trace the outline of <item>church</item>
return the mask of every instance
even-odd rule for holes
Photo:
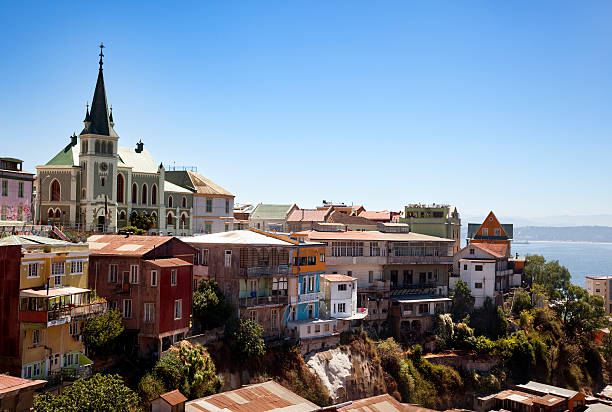
[[[153,217],[156,223],[152,232],[166,235],[187,235],[232,229],[234,195],[191,170],[189,174],[208,184],[198,186],[181,184],[184,179],[178,178],[186,171],[166,171],[162,163],[157,164],[140,140],[132,147],[119,147],[119,137],[114,129],[115,125],[111,106],[109,111],[103,75],[103,45],[100,46],[99,70],[91,107],[87,106],[84,121],[84,127],[79,136],[73,135],[68,143],[59,153],[43,166],[37,166],[37,177],[36,222],[43,224],[50,224],[87,231],[112,232],[130,225],[130,216],[141,211]]]

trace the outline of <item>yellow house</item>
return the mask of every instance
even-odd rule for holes
[[[18,310],[19,336],[17,357],[21,366],[21,377],[26,378],[45,378],[65,372],[86,372],[89,368],[81,369],[92,363],[86,356],[81,334],[84,321],[89,317],[99,315],[106,311],[106,301],[97,297],[88,287],[88,271],[89,249],[87,244],[77,244],[36,236],[12,236],[0,240],[0,246],[21,246],[21,255],[19,259],[19,271]]]

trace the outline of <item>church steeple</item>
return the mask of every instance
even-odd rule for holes
[[[95,134],[109,136],[117,136],[113,129],[113,125],[109,117],[109,113],[106,96],[103,74],[103,49],[105,46],[101,43],[100,50],[99,71],[91,107],[91,110],[85,118],[89,118],[89,125],[86,125],[81,134]]]

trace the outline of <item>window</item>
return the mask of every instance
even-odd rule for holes
[[[477,271],[483,271],[483,265],[475,265],[475,266],[474,270]]]
[[[204,266],[208,266],[208,249],[205,249],[201,250],[200,264]]]
[[[483,285],[481,282],[477,282],[474,284],[474,288],[477,289],[482,289]]]
[[[338,291],[346,291],[347,289],[347,284],[339,284],[338,287]]]
[[[114,300],[110,302],[110,309],[113,310],[118,310],[118,301],[116,300]]]
[[[117,272],[118,274],[117,266],[116,264],[113,264],[109,265],[109,283],[117,283]]]
[[[126,215],[125,211],[121,211],[119,215],[119,220],[126,220]]]
[[[181,319],[182,317],[182,300],[178,299],[180,300],[175,300],[174,307],[174,319],[177,320]]]
[[[321,325],[317,324],[315,326],[315,333],[320,333],[320,326]]]
[[[225,256],[224,262],[224,266],[227,267],[231,267],[232,261],[232,251],[230,250],[225,250],[224,256]]]
[[[83,261],[72,261],[71,264],[71,268],[70,273],[73,274],[82,274],[83,272]]]
[[[311,332],[311,326],[307,326],[306,330],[307,328],[307,334],[310,334]]]
[[[138,276],[139,266],[137,265],[131,265],[130,268],[130,283],[133,284],[138,284]]]
[[[229,200],[225,200],[225,213],[228,214],[230,213],[230,202]]]
[[[51,195],[51,201],[60,201],[61,192],[60,187],[60,185],[57,179],[54,179],[51,184],[51,191],[50,189]],[[3,181],[3,195],[7,196],[4,193],[5,186],[4,183],[8,183],[7,181]]]
[[[174,197],[170,196],[168,198],[168,207],[172,208],[173,206],[173,198]]]
[[[374,272],[372,271],[368,271],[368,281],[369,283],[373,283]]]
[[[171,286],[176,286],[177,284],[177,271],[176,269],[172,269],[171,272]]]
[[[157,286],[157,270],[151,270],[151,286],[153,287]]]
[[[466,270],[468,269],[468,265],[466,264],[465,263],[463,269]]]
[[[488,228],[483,228],[482,231],[482,236],[488,236]]]
[[[105,177],[101,177],[101,186],[104,187],[105,185]]]
[[[211,234],[212,232],[212,223],[208,222],[204,224],[206,225],[205,226],[204,233],[207,234]]]
[[[313,292],[315,289],[315,277],[311,276],[309,277],[308,278],[308,290],[309,292]]]
[[[404,270],[403,273],[403,283],[404,285],[408,285],[413,283],[413,271],[411,270]]]
[[[345,313],[346,311],[346,304],[344,303],[338,303],[337,307],[338,309],[338,313]]]
[[[59,275],[57,276],[65,275],[65,262],[53,262],[52,265],[51,270],[51,274],[54,275]]]
[[[135,183],[133,183],[132,188],[132,192],[131,201],[133,204],[137,204],[138,196],[137,197],[138,191],[137,184]]]
[[[208,213],[212,212],[212,199],[208,198],[206,200],[206,212]]]
[[[252,322],[257,322],[257,313],[256,311],[252,311],[249,313],[249,317]]]
[[[35,345],[39,344],[40,342],[40,337],[41,333],[40,329],[34,329],[32,332],[32,344]]]
[[[471,255],[474,255],[475,253],[474,249],[472,247],[469,251],[470,256]]]
[[[312,304],[308,304],[308,318],[314,318],[314,305]]]
[[[123,318],[131,318],[132,314],[132,299],[124,299],[123,302]]]
[[[187,208],[187,199],[184,195],[182,198],[182,208]]]
[[[167,218],[167,225],[169,226],[173,225],[173,217],[172,213],[168,213]]]
[[[498,237],[501,236],[501,232],[500,228],[495,228],[494,231],[494,235]]]
[[[148,203],[148,188],[146,184],[143,184],[142,188],[141,199],[143,205],[149,204]]]
[[[224,230],[226,232],[230,231],[229,230],[229,223],[225,223]]]
[[[57,275],[52,277],[54,282],[53,286],[57,287],[62,285],[62,276],[64,275]]]
[[[186,216],[183,212],[183,214],[181,214],[181,222],[182,228],[184,228],[186,224]]]
[[[32,264],[28,264],[28,278],[35,278],[39,277],[38,270],[38,263],[30,263]]]
[[[72,366],[76,361],[74,358],[72,353],[64,355],[64,366]]]
[[[425,314],[429,312],[429,306],[426,302],[426,304],[419,304],[419,313],[421,314]]]
[[[310,265],[316,265],[317,261],[316,263],[316,256],[308,256],[307,261],[309,266]]]
[[[7,206],[5,205],[3,205],[1,209],[1,213],[0,217],[2,220],[6,220],[7,218]],[[53,212],[54,211],[50,210],[50,217],[53,218]]]
[[[157,205],[157,186],[154,184],[152,187],[151,204],[155,205],[156,203]]]
[[[19,198],[23,198],[24,196],[24,184],[23,182],[19,182],[18,189],[18,196]]]
[[[287,290],[288,286],[287,277],[275,277],[273,278],[272,289],[272,294],[275,295],[287,295]]]
[[[42,362],[37,362],[33,364],[32,376],[36,377],[41,375],[42,373]]]
[[[325,262],[325,254],[321,254],[320,257],[320,262]]]
[[[124,178],[122,174],[118,174],[117,177],[117,191],[116,195],[117,199],[117,202],[122,203],[124,203]]]
[[[253,297],[257,297],[257,294],[258,284],[257,280],[250,280],[250,296]]]
[[[71,336],[75,336],[79,334],[79,330],[80,330],[78,322],[71,322],[69,326],[69,333]]]
[[[144,322],[149,323],[155,322],[154,321],[154,317],[155,307],[154,303],[145,303],[144,306]]]
[[[23,376],[25,378],[32,378],[32,365],[27,365],[29,366],[24,367]]]

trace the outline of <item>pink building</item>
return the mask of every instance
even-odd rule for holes
[[[22,170],[22,160],[11,158],[0,158],[0,221],[16,221],[31,222],[33,217],[32,208],[32,198],[33,174]]]

